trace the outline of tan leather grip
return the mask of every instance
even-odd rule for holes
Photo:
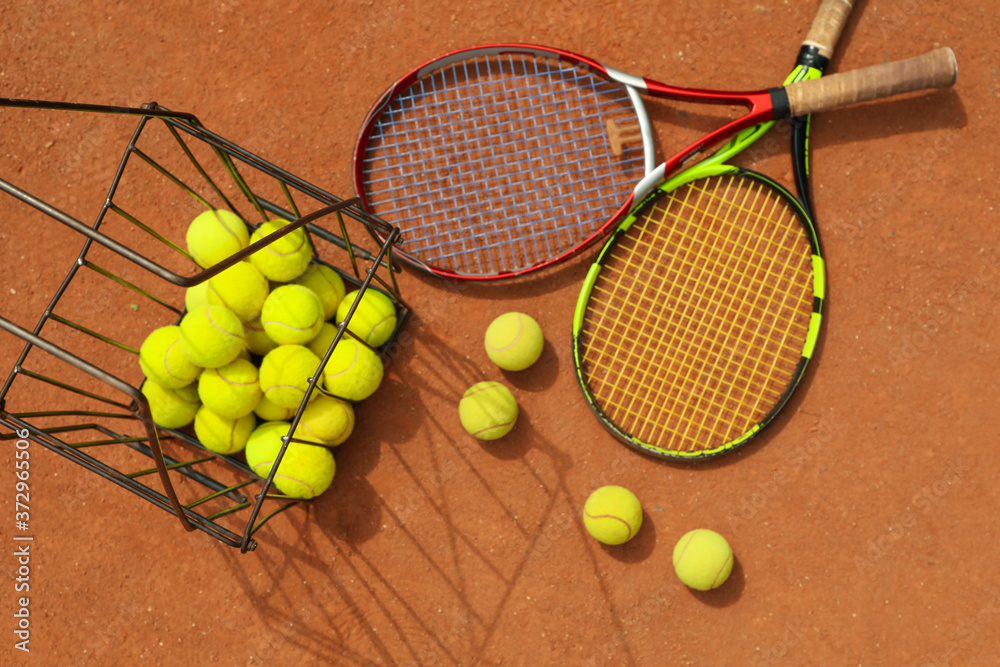
[[[853,6],[853,0],[824,0],[803,43],[804,46],[815,46],[820,56],[830,58],[848,18]]]
[[[795,117],[923,89],[950,87],[957,80],[957,63],[953,50],[944,47],[916,57],[792,84],[784,87],[788,97],[790,116]]]

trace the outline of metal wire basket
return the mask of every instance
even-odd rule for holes
[[[392,250],[399,241],[398,229],[361,209],[357,199],[341,199],[207,130],[194,115],[174,112],[152,103],[136,108],[52,102],[0,99],[0,110],[17,108],[60,113],[97,113],[138,118],[97,217],[90,225],[1,178],[1,190],[67,227],[81,251],[31,331],[0,316],[0,329],[24,343],[0,391],[0,422],[13,432],[0,435],[0,440],[37,443],[174,515],[188,532],[198,529],[245,553],[258,546],[253,536],[269,519],[299,502],[272,490],[274,475],[310,398],[328,360],[341,339],[362,296],[369,289],[379,289],[391,299],[399,316],[392,337],[378,349],[384,362],[411,311],[399,296]],[[143,379],[138,364],[138,346],[151,328],[129,320],[128,313],[141,313],[156,326],[176,324],[184,313],[184,292],[300,227],[310,232],[314,261],[331,267],[359,292],[314,375],[267,479],[257,476],[240,456],[216,454],[203,447],[189,429],[161,429],[153,423],[148,402],[140,389]],[[178,240],[187,222],[167,213],[192,204],[232,210],[254,227],[266,220],[283,219],[290,223],[209,269],[200,269]],[[364,241],[386,239],[368,250],[349,235],[352,227]],[[11,399],[29,395],[25,406]],[[107,314],[127,313],[124,322]],[[65,243],[63,238],[39,241]]]

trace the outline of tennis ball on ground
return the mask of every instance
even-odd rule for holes
[[[191,384],[202,371],[202,367],[191,361],[183,351],[180,341],[180,330],[178,326],[171,325],[157,328],[149,334],[140,347],[139,360],[140,367],[146,377],[162,387],[169,389],[184,387]]]
[[[352,405],[345,401],[327,396],[319,396],[316,400],[310,403],[305,409],[295,432],[295,437],[303,440],[307,440],[326,446],[337,446],[343,443],[352,433],[355,423],[355,414]]]
[[[331,319],[336,313],[337,309],[345,294],[345,286],[342,278],[336,271],[326,265],[313,263],[309,265],[305,272],[293,281],[294,283],[311,289],[319,296],[324,308],[324,320]]]
[[[335,474],[335,460],[330,450],[322,446],[290,442],[277,468],[273,483],[281,493],[294,498],[309,499],[319,495],[329,488]],[[257,427],[250,436],[245,452],[248,465],[260,478],[267,478],[275,464],[282,445],[282,439],[288,432],[290,425],[287,421],[265,423]]]
[[[372,395],[383,380],[384,368],[378,354],[345,332],[333,351],[323,371],[323,384],[326,391],[334,396],[351,401],[360,401]]]
[[[264,395],[273,403],[281,407],[297,409],[304,397],[311,378],[317,373],[321,360],[307,348],[299,345],[281,345],[267,354],[262,361],[259,371],[259,382]],[[310,401],[315,399],[319,393],[314,391],[310,396]]]
[[[173,429],[183,428],[192,422],[201,404],[199,400],[196,384],[192,383],[184,387],[176,388],[166,388],[148,379],[143,384],[141,391],[146,398],[149,404],[153,422],[162,428]]]
[[[298,406],[292,408],[280,406],[274,403],[262,394],[261,398],[253,411],[262,421],[289,421],[296,414]]]
[[[238,358],[223,367],[205,369],[200,376],[198,382],[198,393],[203,404],[219,416],[231,419],[236,419],[251,414],[262,396],[257,369],[249,360]]]
[[[526,314],[517,312],[508,312],[494,319],[486,330],[485,339],[485,349],[490,359],[501,369],[513,371],[524,370],[536,362],[542,353],[544,341],[541,329],[535,320]]]
[[[211,410],[206,406],[201,406],[194,418],[194,430],[198,439],[205,448],[216,453],[225,454],[233,454],[243,451],[250,436],[256,426],[256,420],[253,414],[234,419],[221,416]]]
[[[734,559],[732,550],[724,537],[714,531],[706,529],[695,529],[684,535],[677,543],[673,552],[673,562],[676,573],[683,583],[696,590],[707,591],[721,586],[728,578],[732,570]]]
[[[588,498],[583,509],[583,520],[588,533],[603,544],[614,545],[622,544],[633,538],[642,525],[642,510],[640,502],[632,492],[620,486],[609,485],[596,489]]]
[[[259,356],[264,356],[279,345],[268,336],[259,318],[257,319],[244,323],[245,335],[245,345],[250,352]]]
[[[506,435],[515,425],[518,414],[518,405],[508,388],[496,381],[484,381],[474,385],[465,392],[459,404],[459,414],[462,425],[468,433],[482,440],[494,440]]]
[[[225,307],[216,305],[207,305],[188,313],[181,319],[179,337],[181,348],[186,356],[195,364],[204,368],[216,368],[226,365],[236,358],[244,346],[244,328],[237,315]]]
[[[231,310],[244,322],[251,321],[259,316],[264,302],[269,292],[269,282],[250,262],[242,261],[237,263],[209,279],[206,297],[210,304],[225,306]]]
[[[250,262],[268,279],[277,282],[289,282],[299,277],[306,269],[311,261],[312,249],[306,232],[300,227],[249,256]],[[263,223],[251,234],[250,241],[255,242],[279,230],[289,223],[285,221],[274,220]]]
[[[203,306],[209,305],[208,294],[209,285],[208,280],[190,287],[185,290],[185,307],[188,312],[195,310]]]
[[[372,347],[377,347],[387,341],[395,329],[397,322],[397,318],[394,304],[385,294],[374,289],[370,288],[365,290],[364,294],[348,325],[348,330],[357,337]],[[338,306],[335,319],[338,324],[344,321],[351,307],[358,295],[359,289],[345,295]]]
[[[189,253],[201,267],[208,268],[247,246],[249,241],[249,232],[247,226],[240,217],[228,210],[209,210],[198,215],[189,225],[186,235],[186,241]]]
[[[318,295],[309,288],[295,284],[278,286],[265,299],[261,313],[261,322],[268,337],[279,344],[305,344],[317,336],[324,322],[323,305]]]

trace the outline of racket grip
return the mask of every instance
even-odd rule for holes
[[[800,116],[919,90],[948,87],[954,84],[957,79],[957,63],[954,52],[950,48],[944,47],[916,57],[792,84],[786,87],[790,116]]]
[[[803,43],[803,46],[814,46],[817,50],[818,54],[828,59],[832,56],[834,48],[846,23],[853,6],[853,0],[824,0]]]

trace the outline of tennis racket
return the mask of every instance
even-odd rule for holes
[[[746,443],[775,417],[799,381],[815,344],[826,283],[816,230],[801,204],[780,185],[764,176],[712,160],[701,163],[669,179],[635,209],[617,229],[588,272],[574,318],[574,358],[581,387],[594,412],[616,437],[640,451],[666,458],[694,459],[711,457]],[[905,61],[786,86],[792,117],[832,107],[831,100],[848,103],[904,90],[950,86],[956,77],[954,54],[945,48]]]
[[[818,103],[823,108],[879,96],[878,78],[867,78],[865,87],[850,79],[821,90],[811,88],[729,92],[681,88],[626,74],[567,51],[531,45],[502,44],[455,51],[420,66],[390,86],[366,117],[356,143],[353,170],[355,187],[366,209],[400,228],[407,242],[399,256],[405,263],[434,275],[456,279],[493,280],[527,274],[568,259],[613,230],[633,206],[687,158],[756,124],[786,117],[792,109],[787,100]],[[659,98],[707,104],[743,106],[750,110],[681,151],[672,162],[654,166],[652,133],[639,91]],[[609,135],[609,124],[616,126],[633,117],[641,129],[638,138]],[[838,84],[860,96],[852,100],[833,92]]]

